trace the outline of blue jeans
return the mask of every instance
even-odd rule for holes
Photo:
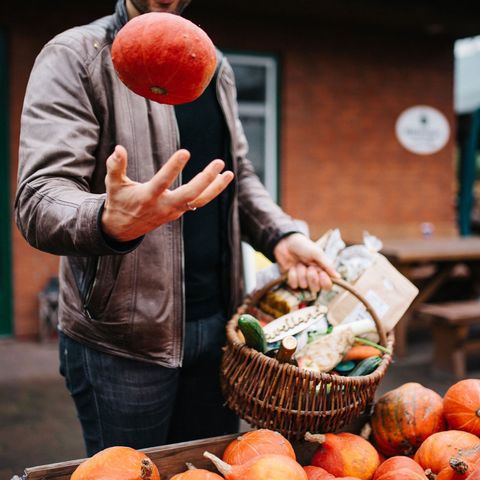
[[[238,432],[239,418],[224,405],[219,383],[219,369],[221,357],[221,349],[225,343],[225,317],[221,313],[211,317],[186,323],[185,352],[182,368],[170,368],[115,356],[90,348],[60,333],[59,349],[60,353],[60,372],[65,378],[66,384],[74,401],[82,429],[88,457],[109,446],[122,445],[138,449]]]

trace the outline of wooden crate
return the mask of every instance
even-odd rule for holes
[[[203,468],[218,473],[211,461],[202,456],[206,450],[221,458],[226,446],[240,434],[237,434],[223,436],[145,449],[143,450],[157,466],[162,480],[168,480],[174,475],[186,470],[185,462],[189,462],[198,468]],[[65,462],[25,468],[24,480],[69,480],[72,473],[84,459],[79,459]],[[302,464],[308,464],[310,458],[316,448],[314,444],[306,444],[302,442],[292,443],[297,454],[297,460]]]

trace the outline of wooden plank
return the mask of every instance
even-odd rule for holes
[[[431,262],[467,261],[480,260],[480,237],[435,237],[427,239],[400,239],[384,240],[381,253],[385,255],[392,263],[397,264]]]
[[[223,436],[200,440],[144,449],[143,450],[158,467],[162,480],[168,480],[174,475],[186,470],[185,462],[192,462],[196,468],[204,468],[216,472],[215,468],[209,460],[203,457],[203,453],[208,450],[209,452],[221,457],[225,448],[238,434]],[[72,473],[76,468],[84,459],[80,459],[65,462],[33,467],[25,469],[25,480],[69,480]]]
[[[455,325],[459,325],[480,324],[480,300],[466,300],[464,301],[456,301],[433,304],[434,303],[420,305],[418,308],[418,313],[424,316],[431,317],[436,321],[442,321],[448,324]]]
[[[143,450],[157,466],[162,480],[168,480],[173,476],[186,470],[186,462],[192,463],[195,467],[205,469],[217,473],[218,472],[211,462],[203,456],[204,451],[208,451],[221,458],[226,447],[233,439],[237,438],[241,434],[233,434],[217,437],[151,448]],[[79,459],[65,462],[26,468],[24,480],[69,480],[72,473],[84,459]],[[298,441],[292,443],[297,456],[297,460],[303,465],[309,464],[310,460],[318,445],[313,443]],[[366,417],[357,420],[348,431],[359,433],[366,420]]]

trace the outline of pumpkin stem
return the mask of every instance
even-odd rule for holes
[[[313,434],[309,432],[306,432],[304,438],[306,441],[311,442],[315,442],[321,444],[325,443],[326,439],[326,438],[325,434]]]
[[[150,480],[152,476],[153,472],[152,463],[150,459],[148,458],[144,458],[141,462],[141,470],[140,477],[144,480]]]
[[[162,87],[158,86],[151,86],[150,89],[152,93],[161,95],[165,95],[168,93],[166,89]]]
[[[468,470],[468,464],[464,461],[456,457],[452,457],[451,459],[450,457],[449,464],[450,466],[456,473],[461,474],[465,474]]]
[[[366,440],[368,441],[369,438],[372,432],[372,428],[370,423],[368,422],[366,423],[365,423],[360,432],[360,436]]]
[[[214,464],[220,473],[225,476],[231,473],[232,469],[230,465],[225,462],[224,462],[219,458],[207,451],[203,452],[203,456],[211,460]]]
[[[188,462],[186,462],[187,469],[189,470],[193,470],[197,469],[192,463]]]
[[[435,480],[437,477],[437,475],[433,473],[431,469],[429,468],[427,469],[426,469],[424,473],[425,473],[426,477],[430,480]]]

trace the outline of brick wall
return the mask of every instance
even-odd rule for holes
[[[325,29],[307,21],[258,20],[233,16],[231,21],[202,11],[200,2],[192,2],[190,17],[205,28],[220,47],[228,49],[272,52],[278,54],[281,62],[281,204],[289,213],[308,222],[315,238],[329,228],[339,227],[346,238],[358,240],[364,228],[381,237],[405,235],[419,236],[421,222],[432,222],[438,232],[454,232],[454,139],[436,155],[420,156],[410,153],[399,144],[394,133],[395,120],[405,108],[419,104],[430,105],[440,110],[448,119],[454,136],[453,95],[453,47],[452,42],[433,37],[410,37],[398,32],[348,31],[344,29]],[[51,36],[67,27],[108,12],[108,6],[92,7],[76,18],[67,4],[53,16],[35,12],[11,29],[12,159],[12,185],[14,185],[17,162],[19,117],[27,78],[36,53]],[[28,246],[13,227],[15,334],[20,337],[37,335],[37,294],[50,276],[56,273],[58,262],[56,257],[39,252]]]
[[[214,38],[221,46],[279,53],[282,67],[281,84],[281,204],[288,212],[309,222],[313,237],[319,236],[329,228],[339,227],[348,239],[359,240],[364,229],[381,237],[420,236],[422,222],[431,222],[439,235],[455,233],[455,119],[453,109],[453,41],[431,36],[413,36],[400,32],[323,28],[308,20],[287,22],[275,19],[258,22],[247,18],[238,20],[225,31],[220,28],[222,20],[196,12],[201,24],[214,33]],[[450,123],[451,135],[449,143],[437,154],[421,156],[411,153],[402,147],[395,136],[395,122],[404,109],[419,104],[431,106],[441,111]]]

